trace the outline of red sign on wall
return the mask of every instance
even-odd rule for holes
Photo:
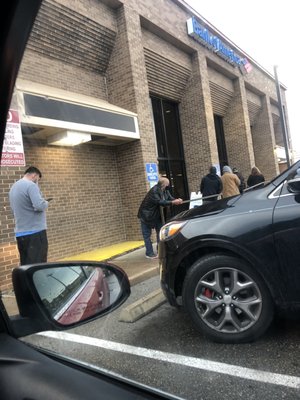
[[[6,130],[5,132],[1,162],[1,166],[25,166],[25,158],[22,138],[21,127],[20,123],[19,114],[17,110],[9,110],[7,118]]]

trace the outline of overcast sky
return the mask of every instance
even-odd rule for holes
[[[300,133],[298,127],[297,113],[299,114],[298,106],[300,94],[300,71],[299,42],[300,36],[299,32],[300,24],[297,0],[252,0],[244,3],[239,0],[184,0],[193,8],[246,53],[274,76],[274,65],[277,65],[277,72],[280,82],[287,87],[286,95],[289,126],[294,149],[300,153]]]

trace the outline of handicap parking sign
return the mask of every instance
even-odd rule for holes
[[[157,164],[155,163],[146,163],[146,169],[147,179],[149,182],[158,181],[158,171]]]

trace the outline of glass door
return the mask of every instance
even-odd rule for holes
[[[222,171],[223,167],[228,164],[227,150],[226,147],[225,137],[223,123],[223,119],[221,116],[215,115],[214,116],[215,131],[216,135],[218,152],[220,167],[220,171]]]
[[[170,182],[170,192],[175,198],[179,197],[185,200],[189,199],[189,194],[186,173],[184,157],[178,110],[178,104],[167,100],[155,97],[151,97],[153,113],[157,144],[159,173],[167,177]],[[187,203],[180,206],[171,207],[167,212],[166,218],[173,216],[182,211],[188,209],[189,205]]]

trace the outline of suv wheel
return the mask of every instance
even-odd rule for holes
[[[268,289],[260,276],[247,264],[239,258],[222,255],[212,255],[203,258],[194,263],[188,272],[183,286],[183,303],[184,307],[196,325],[206,336],[215,341],[225,343],[243,343],[255,340],[263,334],[269,326],[273,318],[274,309],[272,299]]]

